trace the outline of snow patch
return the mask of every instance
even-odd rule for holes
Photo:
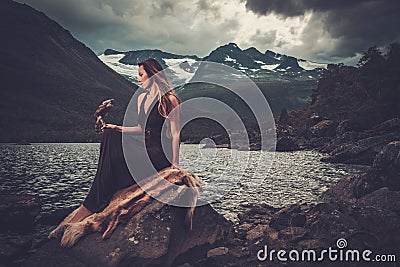
[[[138,66],[125,64],[118,62],[126,55],[124,54],[118,54],[108,55],[100,54],[102,55],[98,56],[100,60],[112,69],[118,73],[125,76],[134,81],[137,81],[138,73]]]
[[[279,66],[281,64],[273,64],[271,65],[262,65],[261,68],[262,69],[272,70]]]
[[[195,63],[196,61],[196,60],[189,58],[174,59],[172,58],[163,58],[164,62],[169,66],[171,66],[182,63],[186,61],[191,65]]]
[[[229,55],[227,55],[224,60],[224,61],[229,62],[230,61],[236,63],[236,59],[231,58]]]
[[[316,68],[322,68],[326,69],[327,68],[327,64],[319,63],[308,61],[302,61],[298,60],[298,62],[299,66],[306,70],[314,70]]]
[[[168,58],[169,59],[163,58],[164,62],[167,64],[168,68],[175,72],[175,73],[179,79],[184,79],[186,83],[187,82],[193,77],[194,73],[188,72],[180,67],[179,64],[180,64],[186,61],[191,67],[195,62],[196,64],[196,60],[189,58],[174,59]],[[171,81],[170,81],[171,83],[173,82]]]

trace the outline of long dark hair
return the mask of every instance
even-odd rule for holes
[[[150,80],[150,82],[148,86],[149,88],[154,85],[154,84],[158,86],[159,90],[158,95],[159,100],[158,107],[158,111],[163,118],[167,118],[172,109],[172,104],[169,96],[173,95],[178,101],[180,103],[179,99],[171,87],[166,74],[163,67],[157,60],[151,58],[137,64],[140,68],[142,65]]]

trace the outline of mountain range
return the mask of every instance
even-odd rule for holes
[[[99,57],[103,62],[124,76],[129,80],[136,81],[138,63],[148,58],[154,58],[170,71],[170,75],[177,81],[183,81],[188,82],[195,72],[197,68],[202,61],[206,61],[218,63],[229,66],[242,72],[255,81],[305,81],[318,79],[323,69],[326,69],[327,64],[321,63],[317,63],[281,54],[268,50],[264,54],[253,47],[243,50],[233,42],[219,47],[212,51],[209,55],[202,58],[195,55],[181,55],[165,52],[157,49],[153,50],[146,49],[122,52],[111,49],[107,49]]]
[[[313,62],[278,53],[268,50],[263,54],[254,47],[243,50],[234,43],[230,43],[214,49],[208,56],[201,58],[195,55],[179,55],[162,51],[157,49],[153,50],[148,49],[123,52],[110,49],[105,50],[99,57],[103,62],[132,82],[137,83],[138,63],[149,58],[154,58],[161,63],[166,70],[170,81],[180,97],[184,100],[197,97],[212,97],[223,101],[229,105],[237,105],[237,97],[224,90],[217,89],[212,85],[190,85],[191,79],[207,81],[212,76],[217,79],[229,82],[237,82],[241,79],[240,75],[219,71],[212,73],[207,73],[207,77],[198,77],[200,72],[203,76],[206,72],[197,70],[204,61],[223,64],[241,72],[254,81],[267,99],[274,114],[278,115],[282,109],[297,109],[310,102],[312,93],[316,90],[318,80],[323,70],[327,69],[327,64]]]

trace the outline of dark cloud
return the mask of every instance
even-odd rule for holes
[[[70,31],[75,37],[83,42],[98,54],[102,53],[107,48],[123,51],[141,49],[157,49],[180,54],[196,54],[204,57],[219,45],[231,42],[234,37],[238,24],[236,18],[221,18],[221,3],[208,0],[201,0],[195,3],[184,0],[150,0],[146,1],[126,0],[15,0],[29,5],[44,13]]]
[[[346,61],[349,57],[354,58],[371,46],[375,45],[382,46],[399,39],[400,34],[397,28],[400,23],[400,0],[241,0],[229,1],[197,0],[193,2],[185,0],[151,0],[145,1],[126,0],[15,0],[27,4],[43,12],[60,24],[97,53],[102,53],[107,47],[122,51],[141,49],[157,49],[180,54],[195,54],[205,56],[218,46],[234,41],[245,48],[253,46],[261,51],[270,50],[316,61],[321,60],[328,62]],[[245,7],[252,11],[247,13]]]
[[[261,0],[246,0],[246,8],[258,14],[263,15],[273,13],[287,17],[290,17],[304,15],[308,11],[315,11],[322,12],[335,10],[339,10],[358,7],[364,5],[368,5],[374,2],[380,2],[381,4],[385,2],[390,2],[385,0],[334,0],[336,1],[328,0]],[[396,0],[392,1],[396,3]]]
[[[325,57],[333,56],[336,57],[354,57],[357,53],[361,53],[369,47],[374,45],[383,46],[393,42],[400,40],[400,32],[398,28],[400,24],[400,1],[396,0],[337,0],[333,1],[309,0],[289,0],[285,1],[279,0],[246,0],[246,8],[259,15],[264,15],[275,14],[283,18],[302,16],[310,12],[314,15],[305,31],[314,30],[321,27],[335,42],[335,46],[332,50],[326,51]],[[302,39],[306,42],[310,42],[313,40],[308,40]],[[306,31],[303,35],[309,35]]]

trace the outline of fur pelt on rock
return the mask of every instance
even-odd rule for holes
[[[64,247],[71,247],[82,237],[92,232],[101,231],[103,240],[110,237],[119,223],[125,222],[144,208],[151,201],[153,197],[166,203],[170,203],[174,200],[178,200],[184,193],[185,197],[185,204],[188,208],[185,219],[185,223],[190,230],[192,226],[192,219],[195,207],[197,203],[201,181],[196,175],[181,169],[169,167],[152,176],[146,178],[141,182],[141,186],[136,184],[120,190],[115,193],[108,206],[102,212],[92,214],[80,222],[72,223],[68,222],[75,216],[76,210],[69,215],[49,234],[48,238],[54,238],[61,237],[61,245]]]

